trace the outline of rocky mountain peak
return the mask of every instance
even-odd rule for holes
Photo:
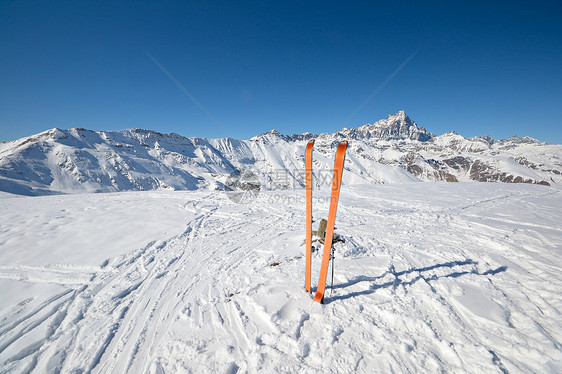
[[[425,142],[434,137],[435,136],[424,128],[419,126],[406,115],[405,111],[400,111],[395,114],[390,114],[386,119],[380,120],[372,124],[367,124],[356,129],[342,130],[341,133],[347,133],[348,136],[352,138],[361,138],[385,140],[408,140]]]
[[[256,136],[251,138],[250,140],[255,141],[260,141],[266,143],[274,142],[274,143],[281,139],[287,140],[289,138],[278,131],[275,129],[273,129],[269,131]]]
[[[392,114],[388,115],[386,119],[387,123],[393,123],[397,122],[401,124],[408,125],[412,125],[413,121],[406,115],[405,111],[401,110],[396,113],[397,114]],[[382,121],[377,121],[380,122]]]

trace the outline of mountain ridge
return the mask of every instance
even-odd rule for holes
[[[407,115],[405,111],[401,110],[395,114],[391,114],[385,119],[378,120],[372,124],[365,124],[356,128],[345,128],[338,130],[332,134],[328,133],[321,133],[317,134],[306,132],[299,134],[284,134],[273,128],[273,129],[250,138],[249,140],[253,140],[266,135],[275,135],[292,139],[302,139],[307,140],[313,138],[323,137],[333,135],[342,135],[342,137],[348,137],[349,135],[368,131],[373,129],[393,127],[393,120],[397,119],[403,123],[408,124],[406,127],[410,132],[409,128],[414,126],[415,130],[418,130],[423,136],[411,140],[427,141],[435,137],[450,134],[457,135],[469,140],[483,140],[490,143],[512,140],[513,141],[518,140],[522,142],[539,143],[549,145],[549,142],[543,142],[537,139],[527,136],[520,136],[516,135],[503,139],[496,139],[490,136],[486,135],[467,137],[462,136],[453,130],[440,135],[436,135],[425,129],[425,127],[420,126]],[[381,140],[403,140],[406,138],[392,137],[381,137]]]
[[[80,128],[65,130],[56,128],[13,141],[0,143],[0,191],[26,195],[42,195],[55,193],[110,192],[132,190],[174,190],[223,189],[230,174],[240,169],[251,169],[258,177],[264,189],[302,188],[304,181],[301,173],[305,143],[312,138],[316,138],[314,174],[319,188],[326,178],[320,178],[323,172],[331,169],[333,162],[333,149],[339,140],[348,139],[351,144],[347,158],[343,184],[372,183],[400,183],[418,181],[464,181],[534,183],[546,185],[562,183],[562,146],[543,143],[529,137],[515,137],[499,140],[486,136],[466,138],[454,132],[436,136],[410,119],[403,110],[374,123],[324,134],[309,133],[285,135],[275,129],[246,140],[227,138],[210,139],[194,137],[190,138],[174,133],[167,134],[145,129],[128,129],[116,131],[96,131]]]

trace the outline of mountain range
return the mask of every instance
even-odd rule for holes
[[[273,130],[247,140],[191,138],[141,129],[131,129],[119,131],[95,131],[79,128],[64,130],[56,128],[14,141],[0,143],[0,191],[24,195],[39,195],[88,192],[110,192],[132,190],[210,190],[225,189],[229,176],[248,169],[259,181],[261,189],[287,189],[304,187],[304,148],[309,139],[316,139],[314,150],[314,180],[317,187],[329,186],[335,148],[340,140],[349,140],[343,184],[376,183],[401,183],[419,181],[442,182],[475,181],[484,182],[528,183],[550,185],[562,183],[562,145],[550,145],[529,137],[513,137],[499,141],[487,136],[466,138],[454,132],[436,136],[410,119],[405,112],[401,111],[382,120],[356,128],[343,129],[334,133],[285,135]]]

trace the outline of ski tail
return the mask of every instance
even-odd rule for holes
[[[347,141],[343,141],[338,144],[335,160],[333,180],[327,225],[324,242],[324,248],[317,290],[313,300],[322,303],[323,303],[331,251],[337,207],[338,203],[345,159],[345,153],[348,145]]]
[[[312,251],[312,153],[314,142],[314,140],[310,140],[306,146],[305,155],[305,168],[306,190],[306,258],[305,281],[305,288],[307,292],[311,293],[311,273]]]

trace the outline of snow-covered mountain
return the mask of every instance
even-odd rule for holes
[[[149,130],[133,129],[118,131],[94,131],[78,128],[68,130],[52,129],[36,135],[0,144],[0,191],[29,195],[85,192],[106,192],[130,190],[212,190],[224,188],[229,175],[238,170],[251,170],[259,180],[262,189],[289,189],[303,186],[304,147],[309,139],[315,138],[314,159],[316,185],[329,185],[335,147],[341,139],[350,139],[343,183],[398,183],[412,181],[476,181],[536,183],[546,185],[562,183],[562,145],[549,145],[528,137],[497,140],[487,137],[465,138],[453,132],[436,136],[414,122],[401,111],[377,122],[352,129],[343,129],[332,134],[314,134],[284,135],[274,130],[248,140],[187,138],[176,134],[163,134]]]
[[[407,116],[404,111],[400,111],[396,114],[391,114],[385,119],[379,121],[372,125],[367,124],[356,129],[342,129],[335,134],[348,139],[355,139],[362,140],[366,139],[385,140],[415,140],[423,142],[431,139],[434,135],[422,127],[420,127]]]

